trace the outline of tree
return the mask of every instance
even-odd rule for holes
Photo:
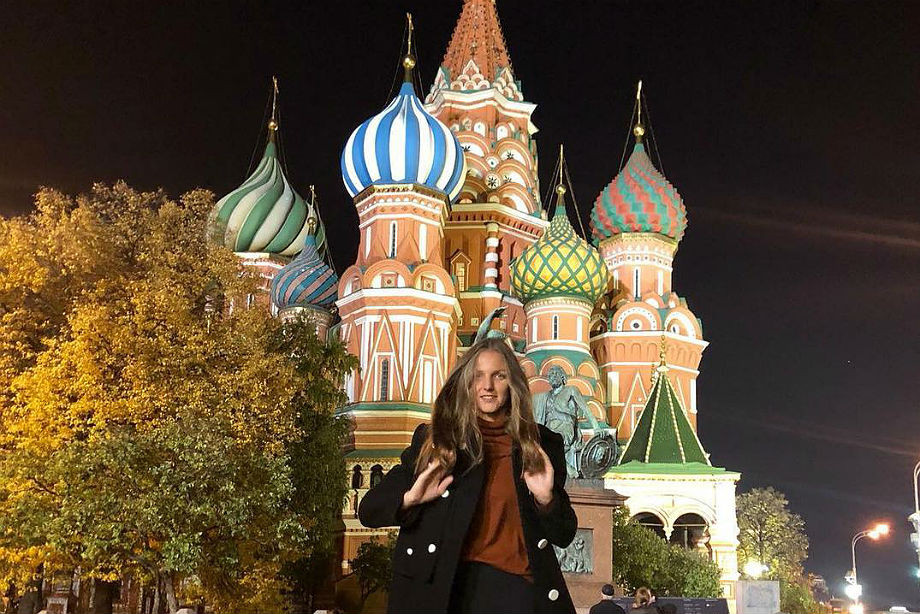
[[[766,577],[780,581],[781,610],[790,614],[809,614],[821,611],[810,592],[807,579],[804,574],[803,563],[807,557],[808,543],[804,520],[788,508],[788,501],[783,493],[770,487],[754,489],[736,496],[736,511],[740,531],[738,553],[739,567],[743,568],[749,560],[755,560],[767,567]]]
[[[699,552],[687,550],[678,545],[668,543],[651,530],[629,518],[629,512],[624,506],[613,512],[613,580],[628,591],[633,591],[642,586],[650,587],[662,596],[703,597],[717,597],[721,596],[720,571],[717,565]]]
[[[41,190],[32,216],[0,221],[0,580],[26,587],[41,564],[45,574],[80,567],[82,575],[108,582],[131,574],[152,584],[175,613],[178,588],[202,595],[219,611],[281,610],[281,591],[291,584],[279,571],[330,542],[335,515],[344,499],[344,463],[339,451],[345,428],[332,414],[342,400],[337,384],[356,363],[340,345],[322,346],[302,321],[284,325],[259,309],[234,308],[234,299],[255,291],[255,279],[241,271],[235,255],[204,240],[206,218],[214,197],[201,189],[172,202],[162,192],[140,193],[119,182],[113,186],[95,185],[90,194],[73,199],[52,190]]]
[[[788,501],[784,495],[771,487],[760,489],[755,489],[737,496],[736,501],[737,518],[740,531],[738,553],[740,567],[749,560],[756,560],[778,575],[801,575],[803,563],[807,556],[808,539],[804,529],[804,522],[802,518],[788,509]]]
[[[392,578],[392,561],[397,535],[391,531],[385,541],[374,538],[360,545],[355,558],[351,563],[352,569],[357,576],[361,592],[361,610],[369,596],[374,592],[388,587]]]

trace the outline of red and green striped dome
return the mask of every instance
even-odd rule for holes
[[[657,233],[676,240],[681,240],[687,225],[686,209],[681,197],[672,184],[654,167],[641,142],[637,142],[631,155],[623,169],[599,194],[591,214],[591,228],[594,239],[600,241],[621,233]]]

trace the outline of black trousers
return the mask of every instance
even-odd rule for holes
[[[493,614],[499,612],[503,614],[533,614],[535,607],[535,593],[533,584],[523,577],[505,572],[483,563],[473,562],[459,564],[456,574],[449,607],[449,614]]]

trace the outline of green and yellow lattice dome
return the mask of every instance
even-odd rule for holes
[[[511,283],[514,294],[525,303],[539,298],[556,297],[574,297],[583,299],[593,304],[605,291],[608,278],[607,269],[597,250],[576,234],[568,219],[561,193],[554,216],[545,234],[511,263]]]

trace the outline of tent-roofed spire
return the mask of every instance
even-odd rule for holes
[[[442,64],[450,73],[451,78],[455,78],[463,72],[464,68],[470,60],[474,61],[482,75],[491,80],[495,78],[501,68],[511,69],[511,63],[497,13],[495,0],[464,0],[462,11],[453,33]]]
[[[685,413],[681,402],[673,387],[667,374],[669,370],[664,357],[665,350],[662,344],[661,361],[656,370],[654,385],[636,426],[619,462],[620,466],[633,460],[643,463],[701,463],[707,465],[711,464]]]

